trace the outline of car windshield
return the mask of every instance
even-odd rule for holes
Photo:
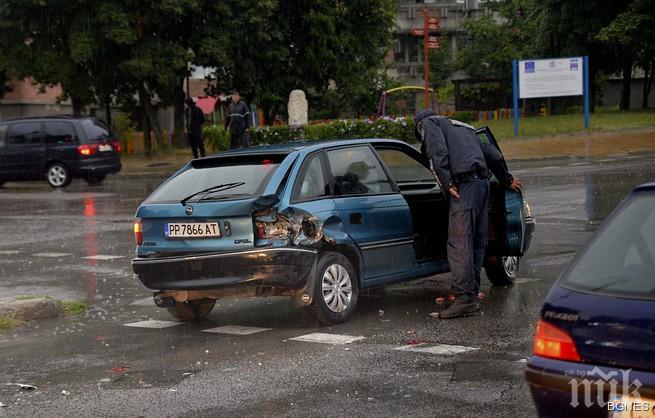
[[[147,198],[147,203],[165,203],[174,202],[178,203],[189,196],[201,196],[203,201],[215,200],[228,198],[241,198],[256,195],[265,185],[279,164],[269,159],[260,159],[248,161],[239,164],[230,163],[224,164],[216,163],[212,165],[198,164],[183,172],[168,181],[161,186]],[[218,185],[230,184],[232,187],[223,187],[209,193],[205,193]],[[193,197],[190,201],[196,201]]]
[[[102,142],[108,140],[113,139],[113,135],[104,123],[98,120],[92,119],[84,119],[80,121],[85,134],[85,135],[89,143],[95,143]]]
[[[614,296],[644,299],[655,299],[655,195],[641,192],[627,203],[606,227],[602,229],[563,278],[561,284],[571,289]]]

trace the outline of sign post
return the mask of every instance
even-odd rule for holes
[[[439,36],[440,24],[440,19],[438,16],[430,17],[429,10],[426,6],[423,10],[423,28],[414,28],[409,32],[414,36],[423,37],[424,67],[425,97],[425,107],[430,108],[429,98],[430,100],[429,71],[429,49],[438,49],[440,46]]]
[[[518,117],[519,112],[517,99],[574,96],[584,96],[584,121],[585,129],[589,129],[589,98],[588,57],[578,57],[532,60],[513,60],[513,83],[514,129],[515,137],[519,136]]]

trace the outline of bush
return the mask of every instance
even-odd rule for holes
[[[203,130],[203,137],[207,145],[212,148],[214,152],[222,151],[226,150],[230,148],[230,136],[229,132],[219,125],[215,125],[217,126],[205,127]]]

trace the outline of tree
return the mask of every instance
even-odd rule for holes
[[[655,7],[655,0],[633,0],[626,11],[618,15],[609,25],[602,29],[596,38],[610,47],[618,49],[624,56],[630,57],[644,72],[644,83],[642,93],[642,107],[647,109],[649,96],[652,88],[653,75],[655,71],[655,17],[652,12]],[[631,77],[625,77],[625,71],[621,105],[621,109],[629,109],[630,103]]]

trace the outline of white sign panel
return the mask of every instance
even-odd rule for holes
[[[525,98],[554,97],[563,96],[572,96],[583,95],[583,57],[573,57],[571,58],[545,59],[535,60],[523,60],[518,62],[519,70],[519,98]]]

